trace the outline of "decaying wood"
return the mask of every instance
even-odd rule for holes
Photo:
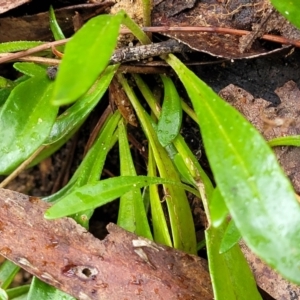
[[[22,40],[45,41],[53,39],[53,35],[49,27],[49,12],[44,12],[33,15],[26,15],[18,18],[10,17],[0,18],[0,24],[1,28],[0,35],[0,42],[5,42]],[[75,5],[55,10],[56,19],[62,30],[65,34],[73,32],[73,27],[74,25],[72,19],[76,12],[80,13],[82,19],[85,21],[103,12],[114,3],[111,1],[102,1],[104,2],[89,4]]]
[[[32,0],[0,0],[0,14],[1,14],[14,8],[22,5],[31,1]]]
[[[300,112],[300,91],[296,83],[292,81],[287,81],[282,87],[278,87],[274,92],[279,96],[281,103],[276,107],[270,106],[270,102],[260,98],[254,98],[251,94],[239,87],[231,84],[220,91],[220,96],[222,97],[244,115],[262,134],[267,140],[277,137],[280,137],[290,135],[300,135],[299,110]],[[300,191],[300,159],[300,147],[286,147],[275,147],[274,151],[280,164],[291,181],[295,190],[299,195]]]
[[[177,39],[191,48],[197,51],[204,52],[214,56],[232,59],[251,58],[273,53],[281,50],[280,48],[272,50],[267,50],[257,37],[273,31],[280,32],[283,37],[292,40],[298,40],[300,35],[300,31],[293,26],[282,16],[276,12],[269,18],[270,9],[271,5],[269,0],[252,0],[247,1],[233,0],[229,1],[211,0],[207,0],[197,1],[193,7],[189,9],[185,9],[179,13],[175,14],[169,14],[170,10],[163,7],[170,7],[174,4],[172,0],[165,0],[154,8],[152,19],[153,26],[178,27],[197,26],[233,29],[238,31],[226,34],[219,32],[185,32],[162,32],[163,35]],[[243,37],[241,41],[239,34],[240,30],[250,31],[253,30],[253,34],[249,33],[249,37]]]
[[[265,264],[262,260],[252,253],[250,249],[246,245],[242,240],[240,244],[241,249],[254,275],[256,282],[259,287],[265,291],[275,299],[280,300],[293,300],[300,299],[300,287],[290,282],[285,279],[279,274],[274,270]]]
[[[211,284],[206,262],[200,258],[168,247],[156,244],[146,239],[140,238],[110,223],[107,228],[110,234],[102,241],[98,240],[73,220],[68,217],[50,221],[43,218],[44,213],[50,205],[37,198],[30,197],[10,190],[0,189],[0,254],[12,261],[44,281],[70,294],[78,299],[119,299],[188,299],[213,299]]]

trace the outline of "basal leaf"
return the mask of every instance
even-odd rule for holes
[[[196,113],[198,117],[205,148],[218,187],[237,227],[248,245],[256,254],[290,280],[300,283],[299,273],[300,265],[300,207],[296,200],[292,186],[284,174],[278,163],[274,154],[256,129],[237,111],[224,101],[193,73],[188,69],[174,56],[170,55],[167,60],[177,73],[184,85],[192,101]]]
[[[196,253],[196,240],[192,215],[186,194],[183,188],[179,186],[169,185],[164,185],[164,196],[167,204],[174,247],[190,253]],[[161,146],[158,140],[157,135],[152,125],[153,121],[152,120],[143,107],[130,86],[122,74],[117,74],[118,79],[131,102],[135,110],[146,136],[153,151],[154,158],[161,177],[180,182],[179,175],[167,153],[165,148]]]
[[[18,41],[14,42],[10,42],[0,43],[0,53],[10,52],[14,52],[24,50],[26,50],[40,45],[44,43],[43,42],[35,41]]]
[[[133,188],[141,188],[148,185],[155,184],[169,183],[170,184],[176,184],[175,182],[161,178],[141,176],[123,176],[119,177],[115,177],[103,180],[96,183],[87,184],[71,193],[65,197],[46,211],[45,216],[48,219],[53,219],[70,215],[84,210],[96,208],[109,202],[121,196]]]
[[[40,65],[30,62],[16,62],[18,63],[14,63],[13,67],[20,72],[31,77],[34,76],[46,76],[46,68]]]
[[[142,195],[140,189],[132,187],[130,191],[120,197],[120,203],[118,217],[118,225],[125,229],[152,240],[152,236]],[[121,171],[121,176],[137,176],[136,172],[131,154],[127,136],[127,133],[124,121],[124,119],[121,119],[118,126],[119,138],[120,167]]]
[[[269,146],[273,147],[278,146],[295,146],[299,147],[300,145],[300,135],[296,135],[294,136],[285,136],[272,139],[267,142]]]
[[[43,144],[49,133],[57,115],[58,108],[51,105],[50,102],[53,84],[45,75],[31,78],[21,83],[13,89],[0,112],[0,128],[1,132],[0,149],[0,173],[5,174],[9,173],[32,154],[37,148]]]
[[[164,147],[171,143],[175,139],[178,134],[181,127],[182,115],[181,100],[179,96],[176,88],[174,84],[170,78],[164,75],[160,75],[164,85],[164,98],[160,117],[159,118],[157,132],[158,139],[162,146]]]
[[[66,110],[63,114],[59,116],[54,124],[49,136],[45,142],[45,144],[50,144],[56,142],[60,139],[67,135],[71,132],[79,128],[93,109],[101,99],[108,87],[118,67],[119,66],[109,66],[103,73],[100,77],[94,84],[90,90],[84,95],[75,103]]]
[[[222,226],[215,228],[212,226],[205,231],[207,251],[208,255],[210,275],[212,279],[212,283],[214,292],[214,299],[219,300],[260,300],[262,299],[257,289],[255,280],[245,258],[238,245],[236,245],[225,253],[221,254],[219,252],[221,242],[224,235],[224,228],[227,226],[225,221]]]
[[[65,51],[55,82],[55,86],[52,101],[55,105],[69,104],[75,101],[87,91],[92,85],[100,74],[106,67],[116,45],[120,25],[123,18],[124,13],[119,13],[115,16],[109,15],[100,15],[90,20],[79,30],[75,34],[70,41],[66,44]]]
[[[271,2],[276,9],[283,15],[292,23],[299,28],[300,28],[299,12],[300,10],[300,1],[298,0],[291,0],[287,1],[277,0],[271,0]]]
[[[34,277],[31,284],[30,289],[28,293],[27,300],[47,299],[56,300],[76,300],[73,297],[59,290],[54,287],[49,285],[46,283],[35,277]]]
[[[220,253],[223,253],[227,251],[237,244],[241,238],[241,235],[238,229],[237,229],[233,220],[231,220],[228,224],[225,231],[223,238],[221,242],[220,249]]]
[[[213,226],[217,227],[221,224],[222,224],[224,220],[228,214],[228,209],[221,193],[219,189],[220,188],[215,188],[211,198],[208,204],[209,206],[210,215],[211,221]]]
[[[49,18],[50,28],[54,37],[55,40],[60,40],[65,38],[65,37],[58,23],[56,18],[54,8],[53,10],[52,4],[49,9]]]
[[[12,262],[8,260],[5,260],[5,261],[1,263],[0,270],[0,284],[1,288],[6,289],[7,289],[12,282],[15,276],[18,272],[20,269],[20,267],[16,265]]]

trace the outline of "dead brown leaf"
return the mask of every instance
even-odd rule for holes
[[[51,221],[44,219],[44,213],[50,205],[37,198],[30,197],[10,190],[0,189],[0,254],[7,258],[44,281],[68,293],[78,299],[106,299],[110,300],[129,299],[171,299],[198,299],[209,300],[213,299],[212,289],[206,261],[198,257],[164,246],[155,243],[125,231],[113,224],[108,224],[109,235],[101,242],[70,218],[63,218]]]
[[[238,87],[231,84],[220,91],[220,96],[230,103],[244,115],[263,135],[267,140],[288,135],[300,135],[300,129],[299,117],[300,113],[300,92],[295,82],[289,81],[283,86],[276,89],[275,92],[279,97],[282,102],[276,107],[270,106],[270,102],[260,98],[256,99],[246,91]],[[279,162],[292,183],[296,192],[300,193],[300,147],[276,147],[274,150]]]
[[[175,15],[170,16],[169,10],[161,9],[162,4],[157,5],[154,9],[152,19],[153,26],[181,27],[192,26],[198,26],[211,27],[213,32],[165,32],[161,34],[174,38],[186,44],[194,50],[207,53],[215,56],[233,59],[244,58],[250,58],[264,55],[282,50],[281,47],[272,50],[265,48],[264,44],[257,38],[272,31],[279,31],[286,39],[299,39],[300,33],[297,29],[276,12],[270,9],[271,6],[268,0],[261,1],[257,0],[251,1],[244,1],[236,0],[232,1],[206,0],[197,2],[193,8],[182,11]],[[214,27],[241,30],[253,30],[253,32],[245,36],[240,40],[240,33],[232,31],[230,33],[221,33],[213,30]],[[165,0],[163,5],[167,6],[167,3],[172,4],[173,0]]]
[[[31,1],[32,0],[0,0],[0,14],[1,14],[12,9],[22,5]]]
[[[19,40],[48,41],[54,39],[49,27],[49,12],[45,12],[34,15],[26,15],[17,18],[11,17],[0,18],[0,25],[1,29],[0,34],[0,42],[19,41]],[[73,24],[72,17],[74,16],[76,11],[80,14],[82,19],[86,21],[92,17],[103,12],[114,3],[111,1],[103,1],[105,2],[90,4],[76,5],[55,10],[57,20],[61,28],[64,33],[73,32]]]

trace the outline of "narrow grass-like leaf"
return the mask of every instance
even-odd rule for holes
[[[132,187],[130,191],[120,197],[120,203],[118,217],[118,225],[125,229],[152,240],[152,236],[143,200],[140,189]],[[137,176],[135,169],[129,146],[126,129],[124,123],[124,119],[121,119],[118,126],[119,140],[120,166],[121,172],[121,176]]]
[[[28,293],[27,300],[47,299],[56,300],[76,300],[73,297],[51,286],[35,277],[34,277],[31,284],[30,289]]]
[[[56,18],[54,9],[53,9],[52,5],[50,5],[49,12],[49,18],[50,28],[51,30],[55,40],[60,40],[65,38],[65,37],[58,23]]]
[[[272,139],[267,142],[269,146],[273,147],[278,146],[295,146],[299,147],[300,145],[300,135],[297,135],[293,136],[288,136],[280,137]]]
[[[174,84],[170,78],[164,75],[160,75],[164,85],[164,98],[161,112],[158,123],[157,133],[158,139],[162,146],[164,147],[172,142],[178,134],[181,127],[182,115],[181,100],[179,96],[176,88]]]
[[[30,62],[16,62],[18,63],[14,63],[13,67],[20,72],[31,77],[36,76],[46,76],[46,68],[40,65]]]
[[[287,1],[277,0],[271,0],[271,2],[276,9],[283,15],[293,24],[299,28],[300,28],[299,12],[300,10],[300,1],[298,0],[291,0]]]
[[[48,219],[53,219],[70,215],[88,209],[94,209],[107,203],[121,196],[133,188],[141,188],[148,185],[155,184],[181,184],[166,179],[153,177],[141,176],[123,176],[119,177],[115,177],[103,180],[96,183],[87,184],[71,193],[65,197],[46,211],[45,216]]]
[[[157,243],[161,243],[168,246],[172,247],[173,245],[170,234],[165,216],[162,205],[157,185],[149,185],[150,204],[152,220],[152,223],[154,238]],[[156,166],[154,157],[153,152],[151,147],[149,147],[148,154],[148,176],[152,177],[157,175],[156,172]]]
[[[60,139],[79,128],[86,119],[89,114],[101,99],[108,87],[115,73],[119,66],[109,66],[95,83],[90,90],[75,103],[70,107],[61,115],[59,116],[54,124],[49,136],[45,142],[46,145],[56,142]]]
[[[1,133],[0,148],[0,173],[5,174],[9,173],[32,154],[37,148],[43,144],[49,133],[57,115],[58,108],[50,105],[50,101],[53,84],[46,76],[36,76],[21,83],[13,89],[0,112],[0,129]]]
[[[241,238],[241,235],[238,229],[237,229],[233,220],[231,220],[228,224],[225,231],[223,238],[221,242],[220,249],[220,253],[223,253],[229,250],[238,243]]]
[[[196,241],[194,229],[194,225],[189,204],[184,190],[182,187],[169,185],[165,185],[164,188],[165,198],[168,208],[172,233],[173,242],[175,248],[180,249],[189,253],[196,253]],[[176,181],[180,181],[179,175],[167,153],[164,147],[162,147],[158,140],[156,133],[152,125],[152,120],[140,103],[132,89],[121,74],[117,74],[118,79],[131,102],[135,110],[144,131],[151,145],[157,166],[161,177],[170,179]]]
[[[192,72],[188,69],[174,56],[170,55],[167,61],[177,73],[184,85],[191,99],[198,118],[207,155],[218,187],[237,226],[248,246],[261,258],[287,278],[300,284],[299,274],[300,264],[300,207],[296,200],[292,186],[284,174],[278,163],[274,154],[263,138],[251,124],[238,112],[216,94]]]
[[[260,300],[262,299],[256,287],[256,283],[245,258],[238,245],[236,245],[225,253],[221,254],[219,252],[220,246],[224,233],[226,225],[226,221],[224,224],[217,228],[211,227],[205,232],[209,263],[210,274],[212,279],[212,283],[214,292],[214,299],[219,300]]]
[[[216,188],[215,188],[211,198],[208,204],[209,205],[210,217],[213,226],[217,227],[221,225],[225,219],[228,214],[229,214],[228,209],[221,193],[218,187]]]
[[[0,284],[1,288],[6,289],[12,282],[15,276],[18,272],[20,269],[20,267],[19,267],[12,262],[8,260],[6,260],[1,264],[0,269]]]
[[[66,195],[85,184],[97,181],[100,177],[102,170],[107,154],[111,148],[117,140],[113,134],[120,118],[120,114],[117,110],[114,115],[108,116],[107,120],[91,148],[88,152],[72,177],[66,186],[55,194],[43,199],[46,201],[51,202],[58,201]]]
[[[6,290],[7,296],[8,294],[8,299],[15,300],[27,300],[27,294],[30,288],[30,285],[23,285],[21,286],[20,286]]]
[[[70,41],[66,44],[64,56],[61,63],[56,80],[52,102],[56,105],[68,104],[74,102],[88,90],[108,64],[110,58],[116,45],[120,25],[125,14],[121,12],[114,16],[110,15],[100,15],[90,20],[78,31],[75,34]]]
[[[44,43],[43,42],[35,41],[18,41],[16,42],[10,42],[0,43],[0,53],[13,52],[24,50],[26,50],[40,45]]]

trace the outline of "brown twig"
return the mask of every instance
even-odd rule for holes
[[[146,32],[155,32],[159,33],[176,32],[210,32],[222,34],[229,34],[241,36],[248,34],[250,31],[234,29],[233,28],[211,27],[195,27],[191,26],[185,27],[174,27],[163,26],[159,27],[147,27],[141,28]],[[59,41],[49,42],[27,50],[14,53],[5,53],[0,56],[0,63],[2,63],[19,59],[33,54],[39,52],[46,50],[54,46],[58,46],[67,43],[70,39],[71,38],[62,40]],[[291,45],[300,48],[300,40],[291,40],[284,37],[275,35],[265,34],[260,38],[265,40],[287,45]],[[131,32],[127,29],[121,29],[119,34],[127,34]]]

